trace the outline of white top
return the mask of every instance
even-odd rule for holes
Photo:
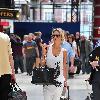
[[[63,74],[63,54],[64,48],[61,48],[61,50],[59,55],[55,57],[52,52],[52,45],[50,45],[48,49],[46,61],[46,65],[50,68],[52,68],[56,69],[57,65],[58,62],[60,64],[58,64],[60,68],[60,74],[56,80],[57,81],[62,83],[63,85],[65,80]]]
[[[10,39],[8,35],[0,32],[0,78],[1,76],[2,75],[7,74],[11,74],[12,72],[9,60],[9,55],[12,54],[11,43],[10,44]]]
[[[75,48],[77,48],[76,42],[74,41],[73,40],[72,46]]]
[[[76,52],[77,46],[75,41],[73,41],[72,46],[74,52],[76,55]]]

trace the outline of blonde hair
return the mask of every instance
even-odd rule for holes
[[[28,36],[29,35],[24,35],[24,38],[27,38]]]
[[[63,30],[60,28],[56,28],[52,30],[52,36],[54,32],[57,31],[61,36],[61,40],[63,43],[64,37],[64,30]]]

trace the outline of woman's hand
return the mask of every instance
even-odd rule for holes
[[[69,68],[69,71],[72,73],[74,73],[75,69],[75,66],[71,65]]]
[[[36,58],[36,67],[39,67],[40,63],[40,58]]]
[[[41,66],[47,65],[46,64],[46,59],[42,58],[41,61]]]
[[[68,82],[64,81],[64,85],[63,89],[66,93],[67,86],[67,83]]]
[[[67,87],[67,83],[68,82],[64,81],[64,87]]]

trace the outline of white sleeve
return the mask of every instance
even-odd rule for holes
[[[77,47],[75,40],[72,45],[73,45],[74,48],[78,48]]]
[[[12,54],[12,51],[10,39],[8,36],[8,53],[9,55]]]

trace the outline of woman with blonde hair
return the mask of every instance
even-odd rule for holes
[[[65,89],[67,85],[66,80],[67,82],[67,68],[66,70],[67,66],[66,65],[67,53],[65,49],[61,47],[62,40],[63,36],[63,32],[61,28],[55,28],[57,29],[53,29],[52,34],[53,43],[48,46],[47,49],[47,54],[46,52],[44,53],[43,54],[42,64],[43,64],[47,63],[45,64],[50,68],[58,69],[59,73],[56,78],[55,80],[60,83],[58,86],[54,85],[46,85],[43,87],[44,99],[45,100],[60,100],[61,95],[64,87]],[[46,60],[45,58],[46,56]]]

